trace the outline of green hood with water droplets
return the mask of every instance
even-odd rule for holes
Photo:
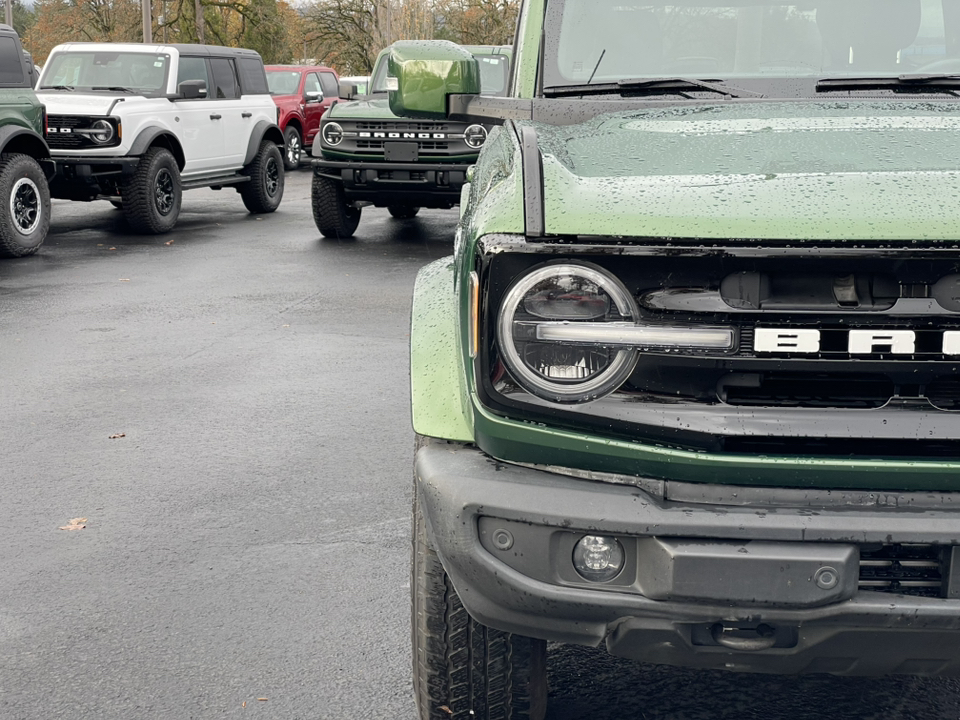
[[[728,106],[661,109],[604,115],[574,127],[535,124],[543,155],[546,232],[553,234],[720,239],[737,238],[772,240],[960,240],[960,103],[885,102],[827,103],[793,102],[732,104]]]

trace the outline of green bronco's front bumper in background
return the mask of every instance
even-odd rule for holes
[[[632,487],[504,464],[469,446],[435,441],[420,449],[416,459],[416,477],[431,539],[471,616],[492,627],[550,640],[596,645],[605,640],[611,653],[649,662],[779,673],[823,672],[864,675],[895,673],[960,675],[960,554],[951,545],[960,544],[960,494],[844,492],[737,488],[636,479]],[[578,575],[571,560],[573,546],[587,534],[615,538],[625,552],[622,570],[613,580],[592,583]]]

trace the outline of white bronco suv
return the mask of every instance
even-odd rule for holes
[[[52,197],[83,201],[106,199],[122,209],[130,225],[138,232],[156,234],[169,231],[177,223],[183,189],[234,185],[251,213],[274,212],[282,198],[284,185],[282,152],[284,138],[277,124],[277,108],[270,95],[261,56],[250,50],[198,45],[154,45],[98,43],[69,43],[55,47],[44,66],[37,93],[47,108],[48,142],[58,171],[50,187]]]

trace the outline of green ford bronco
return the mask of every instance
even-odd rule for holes
[[[423,119],[413,122],[396,116],[389,107],[387,94],[391,79],[388,75],[389,47],[379,54],[373,71],[370,94],[359,100],[335,104],[325,115],[312,145],[314,176],[312,188],[312,207],[316,226],[326,238],[350,238],[358,226],[363,206],[387,207],[394,218],[412,219],[421,208],[451,208],[459,202],[468,167],[475,162],[492,126],[492,122],[455,122],[444,119]],[[507,89],[511,49],[503,46],[466,46],[466,50],[478,59],[482,92],[486,95],[503,95]]]
[[[482,98],[476,60],[450,43],[402,42],[391,49],[391,109],[406,117],[498,123],[468,177],[453,256],[425,267],[417,279],[412,316],[412,415],[418,439],[415,463],[412,598],[415,690],[421,718],[542,718],[546,702],[545,641],[606,646],[610,653],[653,663],[772,673],[959,675],[960,671],[960,285],[960,100],[960,7],[952,0],[749,0],[727,3],[710,0],[524,0],[520,13],[508,96]]]
[[[46,237],[50,221],[50,194],[47,181],[55,170],[45,138],[45,109],[33,90],[35,70],[31,59],[22,49],[18,35],[12,27],[0,23],[0,258],[24,257],[36,253]]]

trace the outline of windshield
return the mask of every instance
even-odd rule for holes
[[[125,52],[70,52],[56,52],[44,67],[43,77],[39,89],[58,87],[69,87],[77,90],[100,91],[126,90],[147,95],[159,93],[165,90],[169,56],[164,54]]]
[[[509,58],[504,55],[475,55],[479,63],[481,79],[481,95],[505,95],[509,74]],[[378,62],[371,85],[371,93],[384,93],[388,92],[386,85],[388,62],[386,55],[384,55],[382,61]]]
[[[301,74],[299,71],[279,70],[267,70],[266,72],[268,85],[270,93],[274,95],[292,95],[298,92]]]
[[[686,77],[704,79],[796,77],[882,77],[918,73],[960,73],[960,0],[826,0],[795,4],[757,0],[686,0],[664,3],[633,3],[622,0],[549,0],[544,87],[616,82],[629,79]]]

